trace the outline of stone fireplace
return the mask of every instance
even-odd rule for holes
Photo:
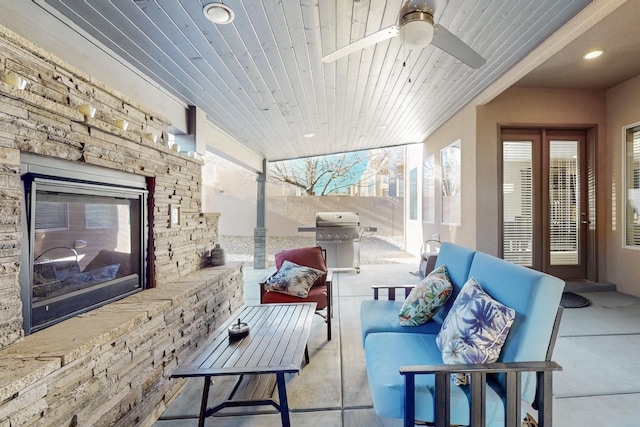
[[[206,254],[217,240],[218,214],[201,212],[201,161],[173,150],[167,145],[169,121],[65,63],[0,26],[0,241],[0,425],[150,425],[186,383],[168,378],[178,361],[193,351],[212,329],[242,304],[242,266],[236,263],[214,268],[205,266]],[[51,319],[48,313],[73,304],[96,290],[94,302]],[[92,203],[83,202],[79,211],[71,211],[79,189],[91,193]],[[25,88],[15,88],[1,78],[9,73],[21,76],[27,83]],[[122,288],[119,294],[100,295],[107,284]],[[49,213],[40,220],[28,216],[40,209]],[[136,227],[142,230],[141,241],[131,239]],[[104,190],[117,191],[117,197],[105,198]],[[94,116],[84,114],[87,104],[96,110]],[[117,223],[138,224],[125,231]],[[124,181],[115,186],[111,179]],[[103,243],[95,243],[102,233]],[[69,190],[70,182],[79,186]]]
[[[22,153],[21,158],[21,173],[24,190],[24,220],[21,228],[22,240],[20,284],[23,308],[23,320],[25,335],[72,317],[147,288],[148,193],[145,177],[108,169]]]

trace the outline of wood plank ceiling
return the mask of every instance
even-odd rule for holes
[[[432,132],[587,5],[591,0],[436,0],[435,23],[443,25],[488,60],[482,68],[474,70],[432,46],[416,51],[406,51],[398,37],[329,64],[321,62],[321,57],[364,36],[396,23],[402,0],[224,0],[225,4],[235,11],[233,24],[215,26],[203,16],[202,8],[211,0],[31,0],[56,16],[67,25],[73,25],[189,105],[196,105],[206,112],[208,119],[239,142],[270,160],[277,160],[421,142]]]

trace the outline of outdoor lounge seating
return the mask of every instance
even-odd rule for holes
[[[407,295],[411,287],[389,285],[389,300],[374,299],[363,302],[361,308],[362,339],[365,351],[367,374],[373,403],[377,416],[393,418],[404,418],[404,426],[413,426],[416,419],[440,426],[459,425],[520,426],[522,421],[521,400],[532,403],[536,397],[540,425],[551,426],[551,400],[552,372],[562,368],[550,360],[558,324],[556,320],[564,284],[561,280],[543,273],[515,265],[495,257],[450,243],[443,243],[435,267],[446,266],[453,289],[448,300],[431,320],[420,326],[401,326],[398,318],[403,302],[394,300],[395,288],[405,288]],[[515,318],[496,363],[446,365],[436,339],[463,286],[470,278],[474,278],[489,296],[515,311]],[[452,373],[470,373],[471,385],[454,385],[450,379]],[[381,286],[374,290],[376,296]]]
[[[324,250],[320,246],[299,248],[281,251],[275,254],[276,272],[267,279],[260,283],[260,304],[278,303],[276,304],[314,302],[317,304],[316,309],[316,313],[325,318],[327,326],[327,340],[331,340],[332,294],[331,295],[332,281],[332,271],[327,269],[325,260],[326,256]],[[285,260],[298,266],[309,267],[324,272],[311,283],[306,296],[293,295],[293,292],[289,293],[284,293],[285,289],[274,290],[268,285],[275,280],[282,269]],[[321,312],[326,309],[326,314]]]

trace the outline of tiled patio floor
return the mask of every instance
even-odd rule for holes
[[[593,301],[589,307],[575,309],[565,309],[554,358],[565,370],[554,375],[554,425],[562,427],[580,426],[640,426],[640,346],[640,299],[616,291],[580,293]],[[418,280],[408,272],[416,270],[416,265],[409,260],[402,260],[400,264],[363,265],[361,275],[349,270],[335,274],[334,291],[335,296],[334,337],[331,342],[326,342],[326,330],[322,319],[316,315],[309,344],[311,363],[303,367],[300,374],[289,377],[287,386],[290,403],[292,426],[362,427],[393,426],[400,424],[397,420],[387,420],[377,417],[371,405],[366,377],[360,334],[359,315],[360,300],[371,297],[370,286],[375,283],[408,283]],[[197,380],[188,386],[154,426],[158,427],[196,426],[202,380]],[[206,422],[206,426],[276,426],[280,424],[279,415],[267,407],[258,414],[210,417]],[[259,303],[256,282],[269,271],[245,268],[245,303]],[[217,381],[212,388],[219,391],[218,398],[231,384],[231,380]],[[241,408],[234,411],[247,414],[248,408]]]

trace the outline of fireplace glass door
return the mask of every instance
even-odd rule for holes
[[[143,215],[146,192],[142,190],[34,177],[30,182],[28,202],[31,256],[31,332],[141,290],[144,286],[144,220]]]

